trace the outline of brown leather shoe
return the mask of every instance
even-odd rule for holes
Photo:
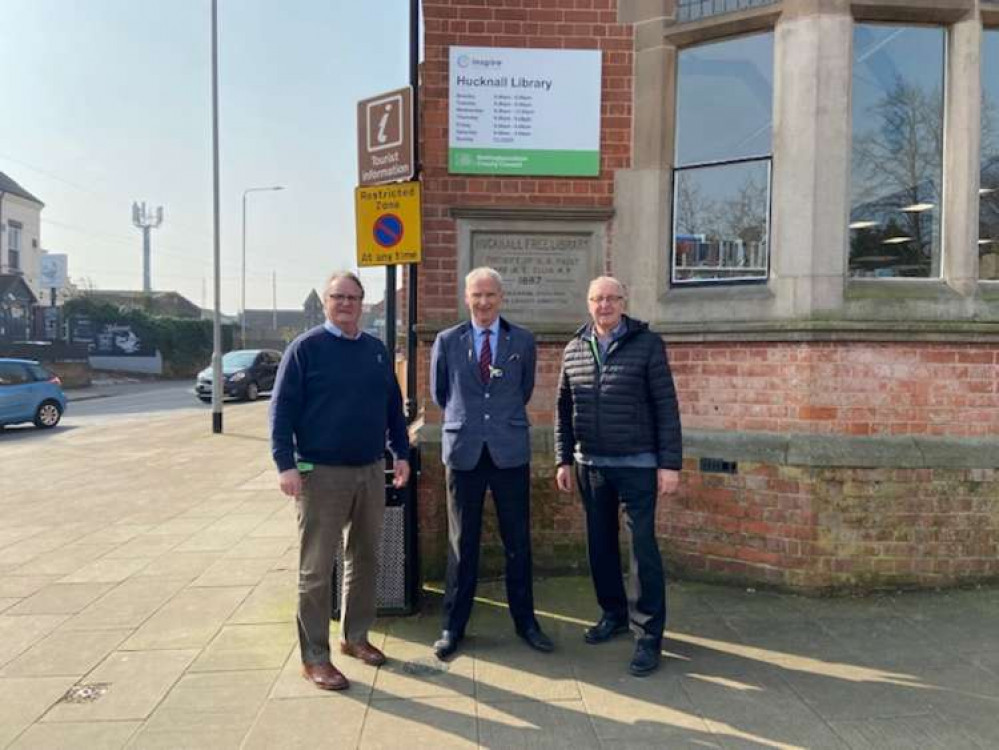
[[[344,641],[340,641],[340,652],[345,655],[359,659],[369,666],[378,667],[386,662],[386,656],[378,649],[366,641],[362,643],[352,643]]]
[[[346,677],[330,663],[320,663],[316,664],[302,663],[302,676],[320,689],[334,691],[345,690],[350,686]]]

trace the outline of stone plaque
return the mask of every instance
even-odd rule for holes
[[[502,275],[504,283],[504,300],[503,313],[515,321],[581,321],[586,315],[585,295],[592,275],[593,235],[590,231],[577,233],[471,231],[471,267],[490,266]]]

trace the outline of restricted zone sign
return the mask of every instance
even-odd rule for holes
[[[355,192],[357,251],[358,265],[362,267],[416,263],[422,259],[422,246],[420,184],[416,181],[376,187],[358,187]]]

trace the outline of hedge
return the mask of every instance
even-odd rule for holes
[[[193,375],[210,363],[213,347],[213,324],[211,320],[200,320],[152,315],[142,310],[124,309],[110,303],[83,297],[67,301],[64,312],[66,316],[84,316],[90,319],[96,327],[106,324],[128,324],[137,336],[153,345],[161,354],[163,361],[163,374],[168,377],[181,377]],[[234,337],[234,325],[222,325],[222,346],[224,352],[232,349]]]

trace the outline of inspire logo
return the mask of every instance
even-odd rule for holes
[[[499,59],[487,57],[477,57],[473,56],[468,59],[472,68],[487,69],[500,68],[503,62]]]

